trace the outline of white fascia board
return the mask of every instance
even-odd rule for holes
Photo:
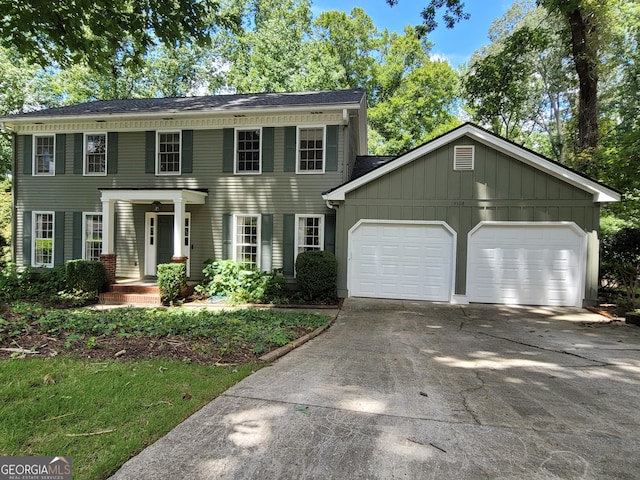
[[[381,167],[372,171],[353,181],[346,184],[323,196],[323,200],[334,201],[344,201],[346,194],[369,182],[395,170],[457,139],[466,135],[484,144],[537,169],[593,194],[595,202],[619,202],[621,198],[619,193],[563,167],[547,160],[536,154],[502,139],[471,124],[466,124],[403,155]]]
[[[167,202],[183,202],[189,204],[204,204],[209,193],[190,190],[180,189],[143,189],[139,190],[129,189],[117,189],[113,190],[101,190],[101,201],[116,201],[150,203],[154,201]]]
[[[558,164],[548,161],[536,154],[477,128],[470,126],[471,128],[467,135],[488,146],[517,159],[528,165],[533,167],[583,190],[593,194],[595,202],[607,203],[608,202],[616,202],[621,200],[621,195],[617,192],[588,178],[582,176]]]

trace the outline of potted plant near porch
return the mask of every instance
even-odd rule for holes
[[[626,299],[630,309],[625,315],[626,323],[640,325],[640,299],[638,295],[638,290],[640,286],[640,228],[624,227],[602,241],[603,264],[614,278],[618,285],[624,288],[626,295]]]

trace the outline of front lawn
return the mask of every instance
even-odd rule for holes
[[[49,310],[36,304],[18,303],[9,308],[5,305],[0,312],[0,415],[0,455],[43,455],[72,456],[74,479],[104,479],[128,459],[169,431],[179,423],[234,384],[261,367],[257,357],[329,322],[329,317],[315,314],[252,309],[215,312],[207,310],[173,309]]]

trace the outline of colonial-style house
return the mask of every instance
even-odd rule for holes
[[[231,258],[263,270],[280,269],[293,280],[296,254],[309,249],[324,249],[335,253],[339,263],[338,295],[463,302],[517,303],[552,305],[579,305],[593,301],[597,294],[599,204],[619,200],[619,192],[468,123],[399,157],[367,157],[366,96],[362,90],[102,101],[0,117],[2,129],[13,132],[14,169],[13,252],[17,264],[51,268],[73,258],[100,259],[106,264],[109,278],[155,276],[158,263],[186,262],[190,278],[201,280],[203,263],[210,258]]]

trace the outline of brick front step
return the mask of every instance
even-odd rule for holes
[[[101,293],[99,297],[101,303],[107,304],[146,305],[161,305],[161,301],[160,294],[148,293],[127,293],[112,291],[111,292]]]
[[[132,294],[155,294],[159,295],[159,288],[155,285],[147,285],[125,284],[120,284],[116,283],[116,284],[111,285],[111,292],[119,293]]]

